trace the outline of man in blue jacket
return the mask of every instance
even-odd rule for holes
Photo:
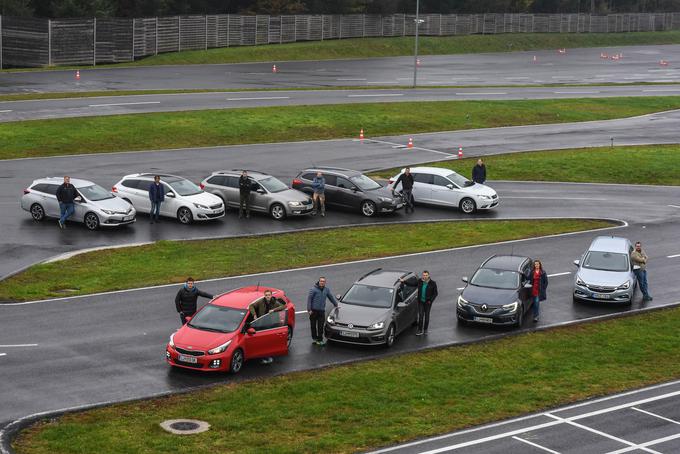
[[[307,301],[307,309],[310,319],[311,332],[314,344],[322,346],[326,344],[323,338],[324,329],[326,317],[326,302],[327,298],[335,307],[338,307],[338,303],[331,291],[326,285],[326,277],[320,277],[317,283],[310,289]]]
[[[165,192],[164,185],[160,181],[160,175],[154,176],[154,181],[150,185],[148,190],[149,194],[149,198],[151,203],[150,218],[150,223],[159,222],[160,208],[165,196]]]
[[[318,205],[318,211],[320,211],[322,217],[325,217],[325,179],[323,176],[322,172],[317,172],[317,173],[312,182],[313,196],[313,205],[314,209],[312,214],[316,216],[317,210],[317,203]]]

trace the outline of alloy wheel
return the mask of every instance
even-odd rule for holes
[[[177,216],[180,223],[184,224],[188,224],[192,222],[192,215],[191,211],[187,208],[183,207],[178,210],[178,212]]]
[[[464,213],[469,214],[473,213],[475,209],[476,208],[475,203],[472,199],[468,198],[464,198],[460,203],[460,208]]]
[[[243,365],[244,359],[242,350],[238,349],[233,353],[230,368],[231,372],[235,374],[239,373]]]
[[[286,214],[284,207],[280,204],[277,203],[271,206],[270,212],[273,219],[277,220],[281,220],[285,218]]]
[[[41,221],[44,219],[45,215],[43,207],[39,204],[35,203],[37,204],[32,205],[30,211],[32,218],[36,221]]]
[[[363,215],[369,217],[373,216],[375,214],[376,210],[376,204],[371,201],[364,201],[361,206],[361,210]]]
[[[93,213],[87,213],[84,220],[85,226],[90,230],[96,230],[99,226],[100,223],[97,215]]]

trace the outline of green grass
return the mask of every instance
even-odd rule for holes
[[[540,181],[589,182],[658,185],[680,185],[680,145],[629,146],[557,150],[503,154],[484,157],[487,168],[487,177],[493,180]],[[477,158],[467,158],[461,160],[436,162],[423,165],[448,168],[471,178],[472,167],[476,164]],[[374,176],[389,178],[398,173],[401,167],[374,173]]]
[[[190,275],[203,279],[341,262],[361,259],[479,244],[551,234],[586,230],[611,226],[609,222],[594,220],[564,220],[444,222],[405,224],[331,229],[241,238],[186,241],[162,241],[149,245],[91,252],[62,261],[32,266],[27,270],[0,282],[0,301],[16,301],[68,295],[75,295],[161,284],[180,282]],[[149,263],[164,263],[159,267],[149,267]]]
[[[362,363],[224,385],[190,394],[111,406],[40,423],[21,434],[14,446],[19,454],[157,453],[162,452],[191,453],[316,453],[323,452],[346,453],[397,443],[549,408],[587,398],[674,379],[679,377],[680,309],[675,308],[637,316],[513,336],[490,342],[413,353]],[[195,418],[210,422],[211,430],[199,435],[180,437],[164,433],[158,426],[164,419]]]
[[[459,101],[341,105],[272,107],[161,113],[26,121],[0,124],[0,159],[138,150],[209,146],[235,144],[357,137],[362,127],[368,136],[519,125],[612,119],[680,108],[680,97],[665,97],[498,101]]]

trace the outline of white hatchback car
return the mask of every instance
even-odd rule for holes
[[[224,217],[225,213],[225,208],[221,199],[213,194],[207,193],[198,186],[187,179],[177,176],[160,174],[161,181],[165,189],[165,199],[161,206],[160,215],[177,218],[182,224],[188,224],[194,221],[203,220],[209,220]],[[126,175],[112,187],[112,191],[132,204],[138,212],[150,213],[151,207],[149,196],[149,188],[156,174],[146,173]]]
[[[411,167],[411,173],[414,178],[414,185],[412,193],[414,201],[417,203],[457,207],[466,214],[470,214],[478,210],[489,210],[499,205],[499,198],[495,190],[485,185],[476,183],[451,170],[437,167]],[[404,169],[400,173],[391,178],[388,183],[388,188],[392,190],[395,182]]]

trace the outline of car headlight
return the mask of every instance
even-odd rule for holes
[[[327,318],[326,322],[330,325],[334,325],[335,323],[335,319],[331,316],[329,315]]]
[[[289,206],[294,207],[300,207],[304,204],[302,202],[296,201],[292,201],[288,202]]]
[[[213,354],[218,354],[224,352],[230,344],[231,344],[232,340],[230,340],[225,343],[219,346],[208,351],[208,354],[215,355]]]
[[[579,277],[577,275],[576,282],[577,285],[585,287],[586,285],[584,281]]]
[[[174,333],[170,336],[169,341],[169,345],[173,347],[175,347],[174,341],[174,337],[175,333]]]
[[[492,197],[491,196],[483,195],[478,196],[482,199],[487,200],[492,200]]]
[[[513,312],[517,310],[519,304],[518,302],[514,302],[510,304],[503,305],[502,308],[503,309],[510,312]]]
[[[469,304],[468,301],[463,298],[461,294],[458,298],[457,303],[457,304],[459,308],[463,308],[467,306]]]
[[[206,206],[201,204],[195,203],[194,202],[194,206],[199,209],[207,210],[210,209]]]
[[[369,326],[369,329],[374,329],[376,330],[384,328],[386,322],[382,321],[373,324]]]
[[[393,199],[392,198],[384,197],[378,197],[378,198],[381,202],[388,203],[393,203]]]
[[[106,214],[108,215],[112,215],[116,213],[115,211],[103,209],[101,211]]]
[[[620,290],[625,290],[630,288],[631,284],[631,282],[629,281],[627,281],[620,286],[616,288]]]

